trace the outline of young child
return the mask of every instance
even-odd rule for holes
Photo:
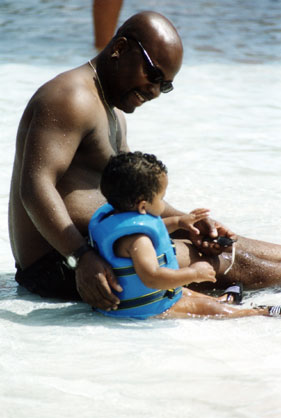
[[[103,173],[101,181],[101,191],[109,203],[101,207],[93,216],[89,225],[89,234],[92,244],[111,265],[123,290],[118,296],[121,301],[117,310],[106,311],[98,310],[106,315],[122,317],[145,318],[155,316],[159,318],[181,318],[203,316],[222,318],[231,318],[262,315],[267,316],[280,316],[280,307],[239,308],[229,304],[231,289],[219,298],[209,296],[181,287],[193,282],[216,281],[214,268],[202,257],[198,262],[193,262],[187,267],[179,268],[173,246],[168,235],[180,228],[200,233],[193,224],[209,216],[209,209],[197,209],[186,215],[169,217],[162,220],[161,215],[165,208],[164,198],[168,183],[167,170],[164,164],[153,155],[135,152],[133,153],[122,153],[111,158]]]

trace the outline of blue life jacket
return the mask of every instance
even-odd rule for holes
[[[172,306],[182,295],[181,286],[175,289],[167,290],[152,289],[146,286],[137,275],[134,269],[131,258],[117,257],[114,252],[114,243],[120,238],[126,235],[141,233],[147,235],[151,239],[157,255],[158,261],[160,266],[175,269],[179,268],[173,247],[167,230],[161,218],[153,216],[149,214],[140,214],[137,212],[114,213],[113,207],[109,204],[105,204],[95,212],[90,221],[89,226],[89,235],[92,245],[97,248],[101,256],[111,265],[120,285],[123,289],[122,293],[114,292],[121,301],[117,310],[106,311],[97,310],[108,316],[129,317],[138,318],[142,319],[162,313]]]

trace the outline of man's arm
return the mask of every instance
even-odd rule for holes
[[[93,127],[86,122],[94,116],[86,113],[91,111],[87,108],[87,98],[80,99],[68,97],[67,104],[52,93],[45,93],[44,100],[40,99],[33,107],[33,114],[26,139],[21,176],[20,193],[23,204],[31,220],[39,232],[50,245],[66,257],[85,243],[85,239],[74,224],[58,190],[58,186],[67,172],[82,140]],[[112,294],[107,282],[110,281],[112,286],[117,286],[109,266],[92,251],[82,256],[77,274],[78,290],[85,301],[91,305],[105,309],[116,306],[119,301],[117,297]]]
[[[174,216],[180,216],[185,214],[185,213],[176,209],[167,202],[165,200],[165,207],[164,211],[161,216],[164,218]]]
[[[63,255],[69,254],[84,243],[84,239],[73,223],[66,208],[61,196],[58,191],[57,186],[68,169],[81,141],[81,134],[75,125],[75,121],[71,120],[71,111],[63,113],[62,109],[58,109],[58,104],[49,103],[52,100],[39,101],[34,105],[33,114],[25,141],[25,146],[22,161],[20,192],[22,202],[33,223],[44,238]]]

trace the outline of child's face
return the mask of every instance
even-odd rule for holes
[[[160,176],[160,180],[161,188],[160,192],[154,196],[152,203],[146,202],[146,212],[152,215],[156,216],[160,216],[163,212],[165,208],[165,205],[164,198],[168,184],[168,178],[166,174],[162,173]]]

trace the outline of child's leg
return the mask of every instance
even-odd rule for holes
[[[197,316],[198,317],[211,317],[219,319],[222,318],[234,318],[250,316],[270,316],[269,313],[268,307],[248,308],[241,308],[226,304],[221,303],[219,299],[183,288],[183,295],[181,299],[167,311],[157,317],[164,318],[185,318]]]
[[[185,287],[185,292],[188,291],[188,295],[191,297],[204,298],[207,300],[216,300],[217,302],[230,304],[234,304],[235,302],[234,298],[231,294],[231,298],[227,293],[224,293],[223,295],[216,297],[206,295],[206,294],[191,290],[192,289],[186,288]]]

